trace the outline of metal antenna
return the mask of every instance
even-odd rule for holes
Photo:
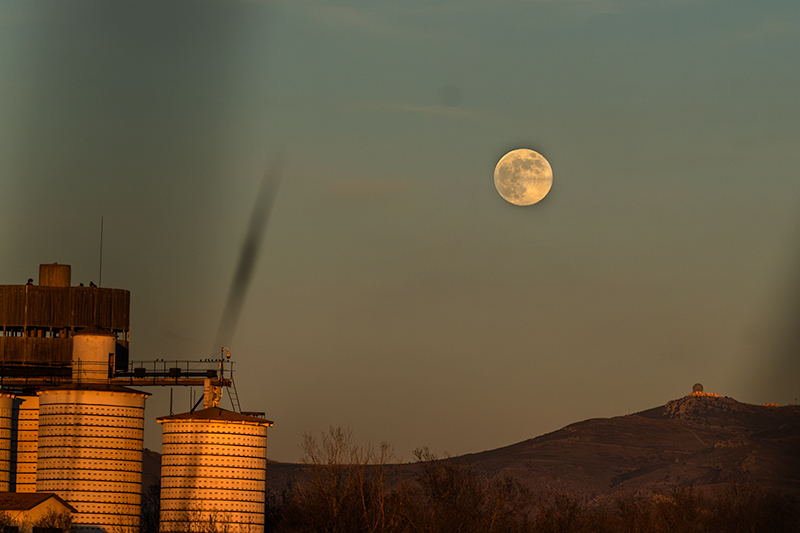
[[[103,248],[103,216],[101,216],[100,241],[100,257],[99,272],[99,276],[98,287],[102,287],[102,270]]]

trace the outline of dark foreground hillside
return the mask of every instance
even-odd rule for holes
[[[668,403],[664,406],[628,416],[584,421],[537,438],[488,452],[440,460],[424,448],[416,452],[418,462],[408,465],[389,465],[386,455],[353,445],[349,432],[334,428],[320,440],[307,436],[302,440],[308,464],[291,487],[271,494],[268,510],[272,532],[332,531],[398,533],[491,532],[544,533],[797,533],[800,529],[798,472],[800,464],[800,411],[797,407],[753,406],[726,398],[697,394]],[[276,465],[272,472],[290,475],[289,465]]]
[[[800,496],[800,406],[769,407],[741,403],[729,398],[709,396],[687,396],[662,406],[631,415],[605,419],[592,419],[570,425],[560,430],[507,447],[457,458],[458,463],[468,464],[484,477],[510,476],[537,490],[550,489],[566,492],[587,499],[600,499],[611,494],[628,493],[661,493],[677,486],[690,485],[696,488],[710,488],[721,483],[740,482],[754,483],[767,490]]]
[[[658,407],[630,415],[605,419],[592,419],[572,424],[554,432],[499,449],[451,458],[446,461],[468,466],[484,479],[511,477],[536,492],[548,490],[570,494],[584,501],[600,501],[613,495],[662,493],[678,486],[692,486],[701,490],[728,483],[752,483],[766,490],[800,497],[800,406],[771,407],[740,403],[733,399],[710,396],[687,396]],[[268,489],[281,491],[304,472],[301,464],[269,463],[267,473]],[[403,479],[412,479],[419,474],[419,464],[400,465]]]

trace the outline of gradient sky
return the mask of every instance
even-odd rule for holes
[[[738,0],[278,1],[212,1],[0,0],[0,284],[23,284],[45,262],[72,264],[73,284],[98,280],[100,217],[104,217],[103,286],[131,290],[131,359],[203,359],[219,353],[214,341],[262,176],[275,157],[283,157],[282,178],[235,336],[230,342],[242,406],[270,417],[269,458],[299,461],[301,433],[320,433],[332,425],[352,428],[356,442],[390,442],[404,461],[421,445],[439,453],[464,454],[508,445],[586,418],[625,415],[689,394],[693,385],[749,403],[796,403],[800,387],[800,2]],[[545,200],[531,207],[510,206],[494,190],[493,167],[505,152],[521,146],[541,152],[553,166],[554,186]],[[169,389],[149,389],[145,445],[160,450],[160,429],[153,420],[169,412]],[[176,413],[190,409],[188,391],[175,389]]]

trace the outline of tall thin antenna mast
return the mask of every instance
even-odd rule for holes
[[[101,216],[100,241],[100,252],[99,273],[99,277],[98,286],[102,288],[102,271],[103,249],[103,216]]]

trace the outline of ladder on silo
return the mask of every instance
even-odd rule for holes
[[[238,395],[236,387],[235,382],[231,376],[230,381],[231,385],[226,387],[231,404],[234,412],[241,413],[241,410],[239,402]]]

